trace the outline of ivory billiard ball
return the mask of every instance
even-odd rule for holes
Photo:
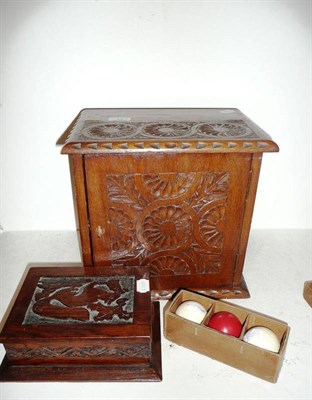
[[[180,316],[193,322],[200,323],[201,323],[205,316],[207,312],[207,311],[203,305],[195,301],[188,300],[190,301],[185,301],[180,304],[176,310],[176,314]]]
[[[207,326],[218,331],[231,336],[239,337],[242,329],[242,325],[239,319],[233,314],[229,312],[225,311],[221,311],[214,314],[213,315],[207,323]]]
[[[248,343],[267,350],[278,353],[280,346],[280,342],[277,336],[273,331],[268,328],[261,326],[257,326],[248,330],[244,336],[243,340]]]

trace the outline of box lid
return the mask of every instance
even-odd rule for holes
[[[102,267],[92,268],[57,266],[59,267],[34,267],[30,268],[1,332],[0,341],[4,343],[16,340],[40,338],[45,339],[73,339],[78,338],[99,339],[109,337],[127,338],[134,337],[151,337],[151,297],[147,269],[139,267],[119,268]]]
[[[151,301],[147,269],[138,267],[129,267],[115,268],[107,267],[85,268],[81,266],[57,265],[41,266],[29,268],[25,279],[0,334],[0,341],[4,344],[6,355],[0,367],[0,381],[158,381],[162,380],[159,303]]]
[[[246,153],[267,152],[278,152],[278,145],[272,141],[270,136],[261,129],[239,110],[234,108],[200,108],[114,109],[90,109],[82,110],[70,125],[57,143],[63,145],[62,154],[73,154],[78,153],[83,154],[96,153],[157,151],[166,152],[178,151],[189,152],[242,152]]]

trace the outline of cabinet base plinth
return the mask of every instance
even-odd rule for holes
[[[205,288],[200,288],[196,287],[192,288],[188,288],[188,290],[203,294],[213,298],[220,299],[248,298],[251,297],[246,283],[244,277],[242,277],[241,281],[238,285],[232,286],[209,287]],[[174,288],[176,289],[160,290],[156,289],[152,290],[152,300],[167,300],[171,298],[177,291],[182,288]]]
[[[14,382],[22,381],[26,382],[51,381],[64,381],[73,382],[94,381],[111,382],[115,381],[126,382],[145,382],[154,382],[161,381],[161,377],[155,369],[151,366],[111,366],[107,365],[103,366],[91,366],[79,365],[67,367],[63,366],[10,366],[6,357],[2,362],[0,381]]]

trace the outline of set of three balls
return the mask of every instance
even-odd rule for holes
[[[211,318],[204,322],[205,325],[224,334],[236,337],[240,337],[242,330],[242,325],[239,319],[232,313],[225,311],[219,311],[212,315]],[[263,326],[255,326],[250,329],[244,334],[243,341],[273,352],[278,353],[280,346],[279,340],[276,334],[268,328]],[[177,308],[175,313],[181,317],[200,324],[204,319],[207,313],[206,309],[200,302],[189,300],[181,303]]]

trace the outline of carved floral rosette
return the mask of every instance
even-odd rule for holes
[[[229,172],[199,172],[187,173],[174,173],[146,174],[111,174],[106,177],[107,192],[109,209],[108,210],[109,236],[113,265],[118,265],[125,262],[134,265],[150,265],[152,275],[170,275],[211,274],[220,272],[222,251],[224,239],[224,226],[229,184]]]
[[[182,122],[170,121],[161,123],[127,122],[120,123],[91,120],[81,121],[79,125],[82,133],[78,134],[74,129],[75,140],[95,140],[120,139],[129,140],[137,138],[157,139],[192,138],[257,138],[255,132],[242,120],[227,120],[222,122],[218,121],[194,122]]]

